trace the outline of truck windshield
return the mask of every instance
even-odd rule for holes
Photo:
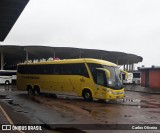
[[[108,87],[110,87],[110,88],[118,90],[123,88],[123,83],[122,82],[120,69],[118,67],[108,66],[104,65],[103,67],[110,71],[110,78],[108,78],[107,82],[108,80]]]

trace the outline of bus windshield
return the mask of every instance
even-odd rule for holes
[[[104,65],[103,67],[110,71],[110,78],[106,81],[108,81],[108,87],[110,87],[110,88],[118,90],[123,88],[123,83],[122,82],[120,69],[118,67],[108,66]]]

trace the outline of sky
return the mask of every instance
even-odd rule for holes
[[[62,47],[74,47],[81,48],[98,49],[110,51],[116,51],[134,54],[138,55],[143,57],[143,62],[137,65],[140,66],[150,67],[153,65],[160,66],[160,4],[160,0],[30,0],[26,7],[22,13],[6,38],[4,42],[0,43],[3,45],[36,45]]]

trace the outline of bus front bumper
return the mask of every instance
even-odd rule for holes
[[[120,90],[109,90],[107,94],[106,95],[106,99],[109,100],[123,99],[125,95],[124,94],[124,89]]]

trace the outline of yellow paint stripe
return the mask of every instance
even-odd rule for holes
[[[6,118],[10,124],[14,124],[10,118],[7,114],[5,110],[1,107],[1,106],[0,104],[0,109],[3,113]],[[26,132],[20,131],[18,132],[23,133],[24,133]]]

